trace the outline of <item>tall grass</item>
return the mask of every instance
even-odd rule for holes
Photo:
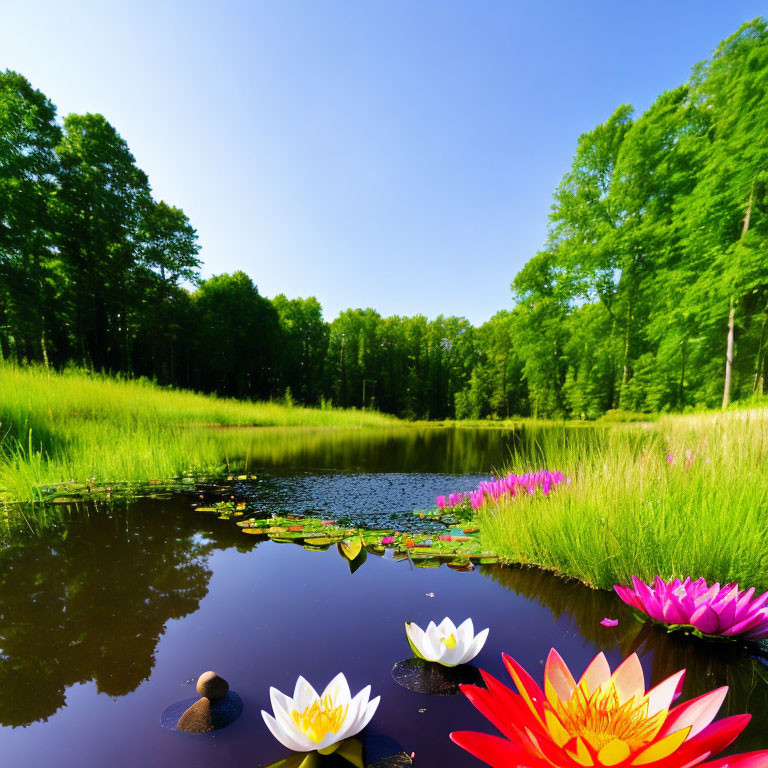
[[[0,366],[0,496],[15,500],[34,500],[41,486],[68,481],[141,482],[178,477],[184,473],[218,471],[225,469],[231,430],[211,427],[377,427],[398,424],[395,418],[372,412],[329,408],[313,409],[268,402],[244,402],[159,387],[150,382],[118,379],[76,369],[55,374],[38,367]]]
[[[564,430],[550,429],[533,435],[531,444],[513,457],[510,469],[519,472],[546,466],[569,474],[572,484],[559,488],[548,497],[515,498],[481,511],[478,516],[486,547],[499,553],[506,562],[538,565],[577,578],[595,587],[610,588],[615,583],[629,583],[633,573],[647,580],[658,574],[664,577],[703,576],[710,580],[731,581],[768,590],[768,410],[752,410],[703,415],[661,417],[655,425],[630,425],[603,430],[601,438],[565,439]]]

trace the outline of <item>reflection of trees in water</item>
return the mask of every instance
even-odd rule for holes
[[[480,571],[502,586],[542,605],[550,610],[556,620],[567,615],[585,640],[603,650],[618,648],[623,657],[635,652],[646,659],[650,653],[652,683],[656,684],[681,669],[686,668],[685,686],[681,700],[692,698],[724,685],[730,688],[719,717],[749,712],[753,718],[745,733],[738,739],[732,751],[768,748],[768,655],[762,648],[742,646],[728,641],[708,641],[679,633],[668,633],[659,626],[637,620],[633,612],[613,592],[591,589],[575,581],[565,580],[538,568],[481,566]],[[619,626],[612,629],[603,628],[599,623],[606,616],[619,619]]]
[[[48,718],[65,703],[65,690],[73,684],[95,681],[98,691],[117,697],[133,691],[152,671],[156,646],[168,620],[194,613],[207,591],[211,572],[207,566],[207,556],[218,544],[197,534],[201,529],[199,516],[174,513],[170,503],[134,503],[116,514],[84,509],[74,514],[65,531],[49,530],[0,550],[0,691],[0,724],[17,726]],[[232,526],[210,526],[223,533]]]
[[[221,430],[215,433],[223,454],[233,463],[245,463],[246,456],[251,466],[322,468],[344,470],[353,468],[369,472],[401,472],[407,467],[409,472],[461,474],[472,473],[488,473],[490,469],[500,470],[509,463],[512,455],[517,455],[520,466],[540,467],[548,464],[548,457],[562,455],[565,446],[572,455],[584,455],[591,450],[604,447],[609,431],[594,427],[536,428],[519,424],[515,428],[415,427],[370,430],[350,429],[318,429],[264,430],[254,433],[238,430]],[[628,430],[621,437],[629,446],[652,439],[651,433]]]

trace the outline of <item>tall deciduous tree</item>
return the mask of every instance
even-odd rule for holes
[[[764,306],[768,288],[768,272],[765,265],[766,213],[766,183],[768,179],[768,88],[768,28],[763,18],[744,25],[720,45],[711,60],[697,67],[692,84],[695,97],[708,115],[708,133],[701,147],[704,160],[696,188],[681,208],[690,224],[686,250],[695,257],[706,256],[706,269],[700,274],[715,298],[713,311],[722,318],[724,363],[723,407],[728,407],[732,394],[734,368],[739,373],[740,366],[734,366],[734,348],[737,329],[747,330],[744,315],[749,299],[756,296]],[[754,386],[749,375],[754,369],[745,358],[742,368],[747,386]],[[764,338],[752,355],[759,360],[763,354]]]
[[[12,351],[18,356],[30,360],[43,360],[47,365],[49,328],[57,323],[53,316],[55,300],[61,289],[50,211],[58,163],[55,151],[61,132],[56,122],[56,109],[46,96],[33,88],[24,76],[11,71],[0,72],[0,353]]]
[[[136,299],[133,279],[141,254],[143,215],[149,205],[150,190],[147,177],[137,166],[126,142],[101,114],[71,115],[64,119],[64,136],[58,150],[60,165],[56,208],[60,251],[67,279],[66,297],[72,312],[72,328],[75,341],[75,353],[85,363],[112,370],[131,370],[130,317]]]
[[[197,379],[204,389],[224,395],[246,398],[263,398],[273,395],[278,364],[278,348],[280,341],[280,328],[278,314],[271,302],[261,296],[251,279],[241,270],[229,275],[218,275],[202,282],[194,297]]]

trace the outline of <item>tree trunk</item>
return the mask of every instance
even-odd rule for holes
[[[616,324],[615,316],[611,315],[611,330],[609,336],[609,343],[611,370],[610,389],[608,393],[608,402],[610,402],[610,408],[614,409],[617,408],[617,389],[616,385],[617,379],[617,367],[613,352],[613,346]]]
[[[632,298],[632,294],[630,290],[627,302],[626,324],[625,331],[623,365],[621,388],[620,392],[623,393],[624,388],[628,380],[630,337]]]
[[[727,347],[724,391],[722,405],[722,409],[727,409],[730,402],[730,397],[732,372],[734,334],[735,304],[733,295],[730,300],[730,306],[728,324]]]
[[[764,386],[765,382],[764,378],[765,346],[766,334],[768,330],[768,302],[764,310],[764,320],[762,325],[760,338],[758,346],[756,360],[753,384],[753,393],[764,394]]]
[[[48,370],[49,368],[49,360],[47,350],[47,346],[45,334],[45,320],[43,317],[42,321],[43,325],[41,331],[41,339],[40,337],[41,350],[45,368]]]
[[[679,383],[678,402],[678,408],[682,411],[684,402],[684,391],[685,373],[687,358],[687,339],[684,338],[682,342],[681,355],[681,370]]]
[[[733,361],[734,331],[735,311],[735,297],[731,294],[728,327],[725,378],[722,408],[726,409],[730,403],[731,395],[732,365]],[[745,236],[749,228],[753,203],[754,187],[754,181],[750,193],[749,200],[742,227],[741,238]]]

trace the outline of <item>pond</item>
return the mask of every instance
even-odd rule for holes
[[[46,529],[10,541],[0,552],[0,748],[4,763],[19,768],[43,766],[266,766],[288,755],[263,724],[260,709],[269,710],[269,686],[291,693],[298,674],[320,687],[343,670],[354,692],[369,684],[382,701],[368,731],[393,739],[417,766],[481,766],[448,739],[450,730],[494,730],[461,694],[436,696],[406,688],[393,678],[393,666],[411,657],[403,622],[472,618],[477,629],[490,627],[489,640],[473,664],[508,682],[501,661],[502,650],[512,655],[540,681],[547,652],[555,646],[574,671],[580,673],[597,651],[604,650],[612,666],[632,651],[638,651],[647,676],[654,684],[683,667],[688,669],[683,697],[690,698],[725,684],[731,687],[721,715],[750,712],[754,719],[733,747],[738,752],[768,747],[768,668],[761,656],[644,626],[612,593],[595,591],[534,569],[506,568],[476,560],[474,568],[417,567],[418,561],[394,556],[393,550],[371,551],[363,562],[352,563],[335,544],[321,552],[244,533],[243,519],[193,511],[232,496],[254,515],[319,513],[354,526],[390,527],[415,532],[426,527],[412,509],[430,505],[437,493],[470,487],[493,466],[501,466],[517,436],[500,430],[452,431],[406,446],[390,434],[380,455],[356,433],[345,448],[342,433],[296,437],[311,449],[297,447],[289,461],[263,459],[255,478],[201,487],[130,500],[59,505]],[[244,702],[243,716],[226,729],[200,737],[161,728],[159,715],[169,704],[195,696],[194,680],[209,668],[225,677]],[[606,616],[620,620],[617,628],[604,628],[599,622]]]

